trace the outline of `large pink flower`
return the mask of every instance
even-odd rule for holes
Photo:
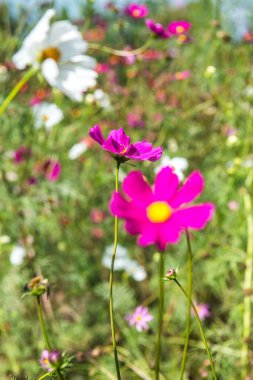
[[[112,130],[109,134],[107,140],[103,136],[100,127],[97,125],[90,129],[89,133],[90,137],[100,144],[103,149],[111,153],[115,159],[123,162],[130,159],[139,160],[143,160],[156,161],[161,158],[162,152],[162,147],[153,148],[152,144],[145,141],[139,142],[132,144],[129,136],[127,136],[123,128],[121,128],[118,130]]]
[[[133,4],[129,4],[125,10],[125,13],[129,16],[137,19],[141,18],[145,18],[148,15],[149,11],[148,7],[145,5],[139,5],[135,3],[131,3]]]
[[[177,35],[185,33],[191,28],[191,23],[190,23],[186,21],[182,20],[183,21],[174,21],[169,24],[167,28],[168,32],[172,34],[173,35]]]
[[[195,205],[187,205],[187,203],[194,201],[198,195],[202,192],[204,185],[204,179],[199,171],[194,171],[188,178],[179,190],[179,179],[171,167],[165,167],[157,174],[153,190],[149,185],[140,171],[133,171],[124,179],[123,186],[124,196],[115,191],[110,202],[111,213],[126,220],[125,228],[129,234],[139,234],[138,244],[142,246],[147,246],[151,244],[156,244],[159,250],[165,250],[168,243],[174,244],[178,242],[182,232],[188,229],[198,230],[204,228],[208,221],[212,218],[215,208],[212,203],[206,203]]]

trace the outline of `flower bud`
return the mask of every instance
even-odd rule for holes
[[[46,292],[48,295],[49,293],[49,288],[48,279],[44,278],[44,277],[39,275],[33,278],[24,286],[24,290],[25,294],[29,295],[40,296]]]

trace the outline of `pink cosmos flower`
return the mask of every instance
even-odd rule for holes
[[[23,146],[21,146],[15,151],[14,151],[13,155],[13,159],[16,164],[19,164],[25,161],[25,159],[30,157],[31,155],[31,149],[27,147]]]
[[[180,72],[176,72],[173,76],[172,78],[175,80],[184,80],[189,78],[191,74],[192,73],[188,70],[187,70]]]
[[[142,246],[147,246],[151,244],[156,244],[159,250],[164,251],[168,243],[173,244],[178,242],[183,231],[190,229],[198,230],[204,228],[208,221],[212,218],[215,208],[212,203],[206,203],[195,205],[187,205],[187,203],[194,201],[202,191],[204,186],[204,179],[199,171],[194,171],[188,178],[179,190],[179,179],[171,167],[165,167],[157,174],[153,190],[145,179],[140,171],[134,171],[129,174],[123,182],[123,186],[124,196],[115,191],[112,197],[110,207],[112,214],[124,219],[126,222],[125,227],[128,233],[139,235],[138,244]]]
[[[44,175],[47,180],[51,182],[53,182],[57,181],[60,175],[61,171],[61,167],[60,163],[56,160],[52,160],[50,159],[46,161],[43,167]]]
[[[154,33],[158,38],[166,39],[171,37],[171,35],[160,23],[156,23],[155,21],[151,19],[146,19],[148,20],[145,20],[146,25],[148,29]]]
[[[139,331],[140,332],[144,330],[148,330],[149,327],[147,323],[154,319],[153,318],[153,317],[149,312],[148,308],[144,306],[138,306],[133,313],[127,316],[126,317],[127,322],[128,320],[130,326],[135,326],[138,332]]]
[[[100,127],[96,124],[89,132],[90,137],[100,144],[103,149],[111,153],[115,159],[124,162],[130,159],[138,160],[142,160],[155,161],[159,160],[162,154],[162,147],[153,148],[152,144],[145,141],[137,142],[132,144],[129,136],[127,136],[123,128],[116,130],[112,130],[109,134],[107,139],[105,140],[102,134]]]
[[[137,19],[141,18],[145,18],[148,15],[149,11],[148,7],[145,5],[140,5],[133,3],[131,4],[129,4],[125,10],[125,13],[129,16]]]
[[[191,27],[191,23],[190,23],[186,21],[174,21],[170,23],[167,28],[168,32],[173,35],[185,34]]]

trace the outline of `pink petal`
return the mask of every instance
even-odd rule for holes
[[[176,211],[173,215],[173,218],[176,224],[181,225],[179,226],[183,229],[190,228],[198,230],[204,228],[209,220],[212,219],[215,210],[215,206],[211,203],[204,203],[206,204],[201,204]]]
[[[126,135],[126,134],[123,128],[121,128],[117,130],[113,130],[109,133],[108,138],[113,140],[120,145],[126,146],[127,147],[130,143],[130,137]]]
[[[171,167],[165,167],[157,174],[155,182],[155,195],[157,199],[161,200],[165,200],[169,201],[170,199],[175,193],[178,187],[179,181],[177,175],[173,173],[173,171]]]
[[[149,223],[146,223],[143,227],[143,228],[137,242],[141,246],[147,246],[151,244],[155,244],[157,239],[157,232],[156,225],[153,225]]]
[[[146,204],[150,202],[152,197],[153,196],[151,187],[145,179],[140,171],[133,171],[124,179],[123,184],[122,186],[125,193],[132,199],[137,202],[139,202],[143,204]]]
[[[100,128],[99,125],[95,125],[94,127],[90,129],[89,135],[90,137],[101,145],[105,142],[105,140],[103,136]]]
[[[179,240],[181,231],[179,225],[173,221],[172,216],[168,221],[159,225],[159,229],[157,243],[158,248],[163,251],[165,250],[168,243],[172,244],[176,244]]]
[[[194,171],[188,178],[181,188],[170,201],[170,205],[174,208],[177,208],[183,204],[193,201],[202,191],[204,187],[204,180],[200,172],[198,171]]]

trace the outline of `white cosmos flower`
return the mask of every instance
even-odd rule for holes
[[[84,153],[88,149],[88,145],[89,145],[87,141],[86,141],[83,140],[78,143],[72,146],[68,153],[68,156],[70,160],[74,160],[76,159]]]
[[[88,104],[92,104],[94,103],[98,106],[104,109],[110,109],[111,107],[110,96],[101,89],[96,89],[93,94],[87,94],[85,98],[85,102]]]
[[[24,247],[18,245],[14,247],[13,248],[10,255],[10,263],[15,266],[22,264],[24,258],[26,253]]]
[[[24,40],[20,50],[13,56],[13,61],[18,69],[24,69],[26,66],[31,65],[36,68],[40,68],[43,75],[50,85],[57,88],[72,99],[78,101],[82,101],[82,93],[96,84],[97,74],[94,69],[96,62],[92,57],[83,54],[87,49],[87,44],[83,39],[81,34],[77,29],[77,27],[73,25],[68,21],[58,21],[50,25],[50,20],[55,14],[55,10],[49,8],[37,24]]]
[[[188,162],[185,158],[181,157],[170,158],[169,156],[164,156],[160,161],[160,165],[155,168],[153,172],[157,173],[164,167],[168,166],[173,167],[175,173],[179,178],[180,181],[184,179],[184,172],[188,167]]]
[[[63,118],[63,113],[62,111],[55,103],[42,102],[32,107],[33,112],[35,120],[35,128],[39,128],[43,126],[44,126],[48,129],[50,129],[55,125],[59,123]]]
[[[115,260],[114,265],[114,270],[117,271],[124,271],[135,280],[138,281],[143,281],[147,276],[145,269],[135,260],[130,259],[128,256],[128,252],[126,248],[119,245],[117,246],[117,251]],[[111,268],[111,261],[113,250],[113,245],[109,245],[105,250],[103,257],[102,262],[105,267],[109,269]]]

